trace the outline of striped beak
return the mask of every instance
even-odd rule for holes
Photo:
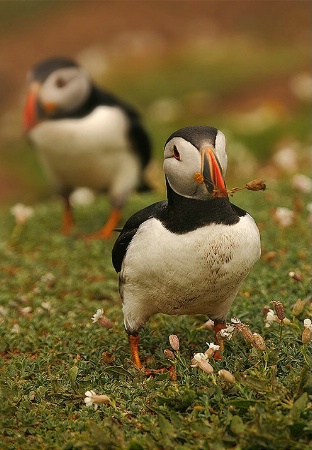
[[[29,131],[32,128],[37,124],[39,120],[38,115],[38,108],[37,103],[38,93],[40,86],[37,82],[33,82],[30,87],[26,99],[23,115],[23,128],[25,132]]]
[[[213,149],[210,147],[204,147],[201,151],[201,168],[202,172],[203,180],[209,193],[214,197],[227,197],[227,191],[225,183],[223,177],[222,173],[222,169]]]

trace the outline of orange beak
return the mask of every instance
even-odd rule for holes
[[[37,110],[37,95],[39,88],[39,84],[35,83],[31,85],[26,98],[23,115],[23,128],[25,132],[29,131],[32,128],[37,124],[39,120]]]
[[[201,150],[202,166],[202,170],[203,180],[205,184],[208,191],[215,197],[227,197],[227,191],[225,183],[223,177],[222,173],[222,169],[218,160],[212,148],[206,147]]]

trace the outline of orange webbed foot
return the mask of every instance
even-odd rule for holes
[[[106,239],[110,239],[120,219],[121,215],[120,209],[114,208],[116,209],[113,209],[109,217],[107,222],[102,229],[94,233],[85,236],[84,239],[87,240],[101,239],[105,240]]]

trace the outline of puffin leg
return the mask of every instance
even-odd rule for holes
[[[131,354],[132,360],[134,364],[138,369],[142,369],[142,364],[140,360],[139,351],[139,346],[140,336],[137,334],[129,334],[129,341]]]
[[[93,233],[90,234],[86,236],[86,239],[109,239],[111,236],[119,221],[121,216],[121,212],[120,208],[113,208],[108,219],[108,220],[102,229],[97,232]]]
[[[68,195],[64,196],[64,208],[62,220],[62,233],[66,235],[68,235],[71,231],[74,225],[74,221],[72,208],[69,200],[69,196]]]
[[[121,216],[121,212],[120,208],[113,208],[111,212],[107,222],[104,227],[99,231],[100,235],[103,239],[107,239],[110,238],[114,229],[117,226]]]
[[[220,349],[215,352],[214,355],[214,359],[219,360],[223,359],[222,358],[222,353],[224,349],[224,341],[221,339],[220,338],[218,334],[222,329],[226,328],[226,325],[224,321],[219,321],[215,320],[214,323],[214,328],[216,339],[216,344],[220,346]]]

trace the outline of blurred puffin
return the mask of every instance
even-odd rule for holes
[[[122,209],[130,193],[144,185],[143,172],[151,157],[151,147],[149,138],[141,123],[137,112],[130,106],[93,84],[86,70],[70,59],[62,57],[57,57],[42,61],[33,67],[28,77],[28,91],[24,111],[24,129],[31,143],[36,147],[45,170],[65,200],[65,208],[63,216],[63,231],[66,235],[74,224],[72,210],[69,199],[71,192],[77,187],[88,187],[97,191],[104,191],[108,193],[112,209],[106,225],[92,237],[109,238],[120,218]]]
[[[164,170],[167,188],[167,201],[162,201],[151,205],[134,214],[126,223],[113,248],[112,259],[115,270],[119,273],[119,286],[123,307],[125,329],[128,334],[133,362],[138,368],[142,367],[139,355],[139,331],[151,316],[157,313],[175,315],[206,314],[215,321],[215,331],[218,332],[224,325],[226,316],[241,284],[260,255],[260,238],[258,229],[252,217],[245,211],[229,202],[224,177],[227,165],[224,134],[215,128],[206,126],[194,126],[180,129],[172,134],[165,143],[164,152]]]

